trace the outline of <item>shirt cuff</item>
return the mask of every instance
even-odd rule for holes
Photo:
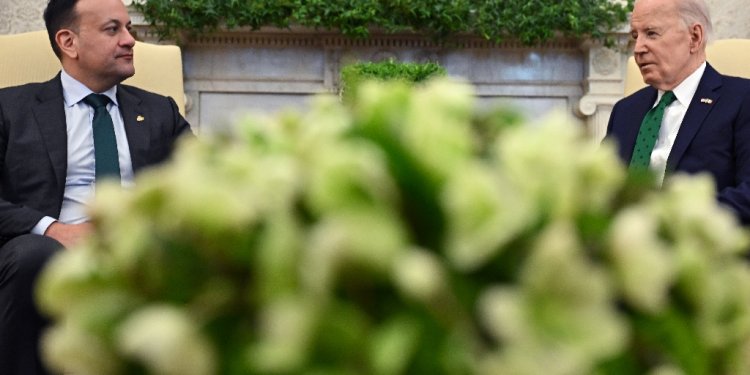
[[[43,217],[33,228],[32,227],[31,234],[45,235],[44,234],[50,225],[56,221],[57,220],[53,218],[48,216]]]

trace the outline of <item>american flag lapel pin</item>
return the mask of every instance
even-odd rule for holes
[[[709,98],[701,98],[700,101],[701,103],[708,104],[712,104],[713,102],[713,100]]]

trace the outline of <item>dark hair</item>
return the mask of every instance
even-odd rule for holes
[[[61,51],[55,40],[55,36],[60,29],[67,28],[73,28],[74,24],[77,20],[77,15],[74,8],[78,1],[79,0],[49,0],[43,16],[49,39],[54,52],[60,59],[61,55]]]

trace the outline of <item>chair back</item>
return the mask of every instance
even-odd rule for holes
[[[14,86],[32,82],[43,82],[52,78],[61,68],[60,62],[52,50],[46,30],[16,34],[0,35],[0,70],[0,87]],[[136,42],[134,49],[134,63],[136,74],[122,83],[137,87],[163,95],[172,97],[178,105],[180,113],[185,115],[185,100],[181,52],[179,47],[171,45],[160,45],[141,42]]]
[[[722,40],[718,40],[708,45],[706,50],[707,60],[716,70],[725,75],[736,76],[750,78],[750,39],[726,39]],[[629,95],[646,86],[642,79],[639,69],[635,62],[634,57],[631,56],[628,60],[624,88],[625,96]]]

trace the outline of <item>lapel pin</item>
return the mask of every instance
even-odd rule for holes
[[[145,120],[145,119],[142,115],[138,115],[136,118],[137,123],[138,122],[141,122]]]
[[[701,98],[700,101],[701,103],[708,104],[712,104],[713,100],[709,98]]]

